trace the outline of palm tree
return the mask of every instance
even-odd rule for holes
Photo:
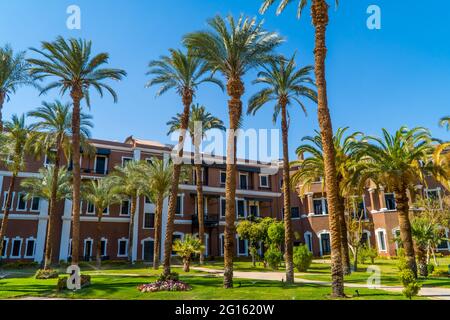
[[[306,109],[303,103],[300,99],[305,97],[317,103],[317,94],[310,86],[315,83],[310,77],[310,73],[313,69],[312,65],[297,69],[295,62],[295,54],[288,62],[284,59],[274,60],[268,62],[263,71],[259,72],[258,77],[252,84],[264,84],[268,86],[255,93],[250,99],[247,113],[254,115],[261,107],[270,102],[275,102],[273,118],[275,124],[279,115],[281,112],[281,121],[283,148],[283,185],[285,240],[286,283],[294,283],[293,248],[294,234],[292,225],[290,205],[290,180],[288,138],[288,130],[289,114],[286,108],[293,104],[298,104],[306,114]]]
[[[425,217],[414,217],[411,222],[411,227],[412,237],[414,241],[415,247],[417,253],[417,257],[420,276],[427,277],[428,275],[427,260],[427,256],[428,248],[430,244],[434,239],[436,234],[439,234],[439,229],[438,225],[433,224],[430,220]]]
[[[28,72],[29,66],[25,59],[25,52],[20,52],[15,54],[10,46],[8,45],[0,48],[0,132],[3,132],[2,110],[5,100],[10,101],[10,96],[16,92],[18,88],[24,85],[29,85],[34,83]]]
[[[45,154],[52,160],[54,169],[51,171],[53,175],[51,186],[53,187],[49,201],[49,222],[47,230],[47,244],[45,258],[45,268],[53,263],[50,246],[54,242],[55,232],[55,227],[58,222],[56,202],[60,199],[57,199],[59,173],[61,166],[61,155],[64,155],[66,159],[69,159],[71,152],[71,145],[72,127],[71,122],[72,116],[70,104],[64,104],[57,100],[53,103],[43,102],[41,107],[28,113],[28,116],[35,118],[38,121],[30,126],[33,132],[30,138],[31,139],[35,155]],[[81,145],[87,150],[87,140],[90,136],[89,128],[94,127],[90,121],[91,116],[81,113],[80,116],[80,133]]]
[[[337,170],[335,166],[335,159],[333,141],[333,133],[331,117],[328,107],[327,90],[325,74],[325,61],[327,52],[326,43],[326,31],[329,20],[328,13],[329,6],[326,0],[311,0],[311,14],[312,20],[315,30],[315,76],[318,92],[318,118],[323,146],[325,174],[324,176],[327,181],[326,187],[329,210],[329,225],[331,236],[331,263],[332,285],[332,295],[336,297],[344,297],[344,284],[341,252],[340,233],[341,235],[338,213],[339,192],[337,180],[336,181]],[[264,13],[276,0],[262,0],[262,5],[259,12]],[[309,0],[298,0],[298,6],[297,15],[299,19],[302,12]],[[276,13],[280,14],[292,0],[281,0]],[[339,0],[335,0],[336,5]]]
[[[435,147],[432,142],[432,138],[429,131],[423,128],[416,128],[410,129],[402,127],[392,135],[385,129],[383,129],[383,138],[373,137],[366,137],[367,141],[358,145],[359,160],[356,169],[362,177],[361,181],[372,179],[376,184],[381,185],[394,192],[397,207],[401,238],[405,252],[409,268],[417,275],[417,268],[411,230],[411,225],[409,215],[409,208],[407,191],[413,188],[417,181],[421,181],[426,184],[424,177],[428,173],[445,176],[447,174],[439,164],[434,164],[431,158]]]
[[[69,92],[73,102],[72,121],[72,149],[73,171],[73,202],[72,213],[73,219],[72,240],[72,264],[77,265],[79,260],[80,232],[80,188],[81,184],[80,161],[80,105],[82,100],[86,98],[86,104],[90,107],[90,98],[89,89],[93,88],[103,97],[104,89],[112,95],[114,102],[117,102],[117,93],[103,81],[108,79],[119,80],[126,76],[126,71],[118,69],[100,68],[109,61],[109,53],[102,53],[92,56],[92,42],[80,39],[73,39],[66,40],[60,36],[53,42],[42,42],[42,50],[32,48],[31,50],[42,56],[42,59],[27,59],[31,65],[30,72],[33,77],[40,80],[50,77],[56,79],[41,90],[41,95],[52,89],[59,88],[61,95]]]
[[[4,206],[3,217],[0,230],[0,253],[3,249],[3,240],[7,230],[10,210],[12,203],[12,197],[18,173],[23,170],[25,164],[24,159],[29,149],[29,142],[30,128],[25,122],[25,115],[18,116],[14,114],[11,121],[6,122],[4,136],[5,140],[2,149],[7,152],[1,156],[6,158],[1,160],[5,163],[8,170],[12,175],[9,183],[8,192]]]
[[[202,163],[200,151],[200,146],[202,141],[206,136],[206,131],[213,129],[225,130],[226,129],[221,120],[210,113],[206,111],[206,107],[198,105],[191,105],[191,110],[189,116],[188,129],[187,129],[194,144],[195,149],[194,160],[195,177],[197,196],[197,213],[199,225],[199,237],[202,245],[204,245],[204,209],[202,179]],[[170,134],[181,129],[181,121],[182,115],[177,113],[177,116],[172,118],[167,124],[170,128],[168,134]],[[204,255],[203,252],[200,256],[200,264],[204,264]]]
[[[450,116],[445,116],[440,119],[439,124],[440,127],[444,127],[448,130],[450,130]]]
[[[96,255],[97,267],[100,268],[101,266],[101,254],[102,256],[101,247],[102,223],[103,214],[109,206],[114,204],[119,203],[123,200],[123,196],[119,193],[119,189],[112,179],[107,177],[107,178],[89,181],[85,186],[83,193],[83,198],[87,201],[94,206],[97,217],[96,236]]]
[[[55,208],[57,202],[65,199],[70,198],[72,190],[72,175],[64,168],[59,169],[57,166],[50,166],[39,170],[40,178],[27,178],[21,182],[21,186],[26,192],[26,200],[30,199],[33,197],[39,197],[47,200],[50,204],[48,211],[49,220],[45,245],[45,250],[44,269],[49,269],[53,262],[53,245],[56,241],[55,236],[55,227],[58,221],[58,217]],[[55,175],[55,171],[60,172]]]
[[[177,145],[178,159],[174,164],[173,176],[169,202],[168,212],[167,229],[164,247],[164,275],[170,275],[170,261],[172,249],[172,237],[174,229],[174,223],[179,181],[181,169],[181,163],[183,156],[186,131],[188,129],[189,115],[189,110],[196,90],[200,84],[208,82],[213,83],[223,88],[221,81],[211,75],[206,76],[209,72],[207,64],[193,55],[191,50],[188,50],[186,54],[179,50],[170,49],[170,56],[163,56],[158,60],[154,60],[149,63],[150,70],[146,73],[153,78],[147,83],[147,87],[158,85],[160,86],[156,96],[161,95],[171,89],[175,89],[182,99],[183,109],[181,120],[179,140]]]
[[[358,137],[362,136],[362,132],[356,132],[345,136],[348,127],[343,128],[338,128],[333,138],[335,152],[336,168],[338,168],[336,178],[339,188],[337,214],[339,218],[340,227],[341,231],[340,236],[343,273],[349,275],[351,271],[348,238],[347,223],[345,217],[346,200],[353,196],[356,193],[362,194],[362,190],[356,188],[359,177],[353,168],[355,160],[355,149],[358,143]],[[302,185],[301,192],[306,191],[317,179],[325,176],[324,163],[324,156],[322,140],[319,132],[316,131],[316,135],[304,137],[302,140],[309,143],[298,146],[296,153],[300,159],[306,153],[312,156],[304,160],[299,160],[293,161],[291,165],[299,169],[292,175],[292,182],[293,186]],[[326,179],[324,179],[322,186],[323,190],[326,184]]]
[[[128,245],[128,259],[130,263],[134,262],[132,258],[132,253],[134,233],[135,216],[138,198],[145,193],[146,183],[145,167],[141,161],[129,161],[123,166],[116,166],[114,171],[111,175],[112,183],[115,187],[117,193],[129,198],[131,203],[130,208],[129,238]]]
[[[145,171],[148,175],[146,179],[147,183],[145,191],[145,195],[154,203],[156,207],[155,213],[154,236],[154,243],[153,266],[155,270],[159,268],[159,264],[161,240],[162,213],[164,200],[169,194],[171,189],[173,173],[173,164],[169,162],[165,162],[163,159],[153,158]]]
[[[186,273],[190,271],[190,264],[192,256],[196,254],[200,254],[204,251],[204,247],[200,239],[189,234],[186,234],[183,240],[177,239],[174,244],[173,248],[176,253],[183,259],[183,269]]]
[[[224,255],[224,288],[233,288],[233,263],[235,232],[236,158],[236,131],[239,127],[242,114],[242,103],[241,98],[244,92],[243,76],[250,70],[267,62],[272,56],[272,51],[284,40],[276,33],[264,31],[262,22],[257,22],[255,18],[251,19],[241,16],[237,21],[230,15],[227,19],[229,25],[221,16],[217,16],[207,22],[212,30],[202,31],[189,34],[185,36],[184,43],[195,52],[195,55],[206,61],[209,68],[216,72],[220,72],[227,81],[227,92],[230,98],[228,102],[229,120],[229,128],[227,141],[226,188],[226,217]]]

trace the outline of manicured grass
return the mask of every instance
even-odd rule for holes
[[[318,300],[329,299],[330,287],[308,284],[295,285],[286,287],[282,283],[275,281],[259,281],[240,279],[235,279],[235,288],[231,290],[222,289],[222,278],[197,272],[186,274],[177,269],[173,270],[180,273],[181,280],[185,281],[192,286],[193,290],[186,292],[173,292],[141,293],[136,289],[138,285],[154,281],[159,271],[154,271],[147,268],[131,268],[125,269],[115,268],[111,270],[88,271],[84,273],[92,275],[92,285],[75,293],[67,291],[63,292],[55,292],[57,279],[45,280],[38,280],[34,279],[32,270],[24,271],[20,274],[11,274],[12,278],[0,280],[0,299],[27,297],[44,297],[86,299],[160,299],[164,300],[171,299],[193,300],[197,299],[220,300],[224,299],[237,300],[289,300],[293,299],[306,300]],[[387,292],[382,290],[358,289],[360,297],[354,296],[356,288],[348,288],[345,293],[352,299],[364,300],[371,299],[390,299],[405,299],[401,294]]]

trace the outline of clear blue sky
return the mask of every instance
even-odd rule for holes
[[[337,11],[331,6],[328,42],[327,76],[330,106],[334,128],[345,126],[370,134],[379,134],[382,127],[394,130],[402,125],[429,127],[436,137],[447,139],[450,134],[437,126],[438,118],[450,113],[450,10],[450,1],[436,0],[429,4],[421,1],[363,0],[342,0]],[[112,84],[119,96],[119,103],[115,105],[108,95],[103,100],[93,93],[91,112],[95,119],[94,137],[122,141],[129,135],[171,143],[166,134],[166,121],[181,109],[180,99],[174,91],[155,99],[155,89],[145,89],[147,62],[167,52],[167,48],[180,48],[180,40],[185,33],[206,28],[205,20],[217,14],[257,15],[261,0],[168,0],[162,1],[74,0],[70,1],[60,0],[35,1],[31,0],[0,0],[0,45],[10,43],[15,50],[25,50],[29,47],[38,47],[41,40],[52,40],[58,35],[92,39],[94,52],[106,51],[110,53],[110,66],[124,68],[129,76],[122,82]],[[290,56],[296,49],[299,65],[313,64],[313,31],[308,10],[299,22],[295,17],[295,5],[291,5],[285,13],[277,17],[272,9],[264,16],[266,29],[280,32],[288,40],[279,51]],[[38,106],[42,100],[59,99],[57,90],[40,98],[36,89],[26,88],[18,91],[4,107],[4,118],[10,118],[11,114],[26,112]],[[317,127],[315,107],[308,103],[309,116],[305,117],[299,109],[291,110],[290,147],[291,158],[302,136],[312,134]],[[226,95],[213,87],[205,87],[198,92],[196,100],[222,119],[227,119]],[[245,117],[244,127],[273,128],[271,107],[267,106],[266,110],[253,117]],[[72,4],[80,5],[82,12],[82,30],[66,29],[66,7]],[[366,9],[371,4],[378,4],[382,11],[382,29],[373,31],[366,28]],[[254,77],[253,73],[246,77],[246,94],[243,100],[245,105],[248,98],[255,90],[249,83]]]

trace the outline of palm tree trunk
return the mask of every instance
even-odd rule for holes
[[[232,98],[228,101],[230,129],[228,133],[227,142],[226,184],[225,188],[226,198],[226,210],[225,217],[226,221],[224,239],[224,288],[233,288],[233,261],[235,246],[235,236],[236,232],[235,227],[236,212],[235,208],[236,178],[236,139],[235,132],[238,127],[242,112],[242,106],[241,97],[244,92],[244,86],[241,79],[230,79],[227,84],[227,89],[228,95]]]
[[[96,246],[97,244],[96,251],[96,256],[97,268],[100,268],[101,266],[101,242],[102,226],[102,222],[103,210],[105,209],[97,208],[97,216],[98,218],[96,228]]]
[[[188,88],[183,91],[182,98],[184,107],[181,122],[181,130],[178,143],[178,160],[174,163],[172,184],[170,193],[166,231],[164,246],[164,260],[163,258],[164,269],[163,274],[167,277],[170,273],[170,267],[172,251],[175,214],[178,192],[178,187],[181,170],[181,164],[183,156],[185,138],[186,136],[186,131],[188,127],[189,115],[190,106],[192,102],[194,92]]]
[[[2,110],[5,98],[5,94],[4,92],[0,92],[0,132],[3,132],[3,125]]]
[[[3,241],[6,234],[9,218],[10,209],[12,200],[12,195],[14,188],[17,175],[18,174],[14,173],[13,174],[11,178],[8,190],[8,194],[3,214],[4,214],[0,230],[0,261],[1,259],[1,254],[3,250]]]
[[[199,226],[199,238],[202,246],[204,246],[204,208],[203,193],[202,182],[201,177],[202,179],[201,171],[202,167],[200,163],[195,165],[196,177],[197,205],[198,209],[197,210]],[[204,265],[204,251],[203,249],[199,256],[200,261],[200,265]]]
[[[72,88],[71,95],[73,102],[72,127],[72,151],[73,173],[73,185],[72,208],[72,260],[72,265],[78,265],[80,254],[80,203],[81,199],[80,194],[81,179],[80,164],[80,102],[83,97],[83,94],[81,88]]]
[[[286,277],[286,283],[290,284],[294,283],[293,251],[293,246],[294,236],[292,224],[290,205],[290,185],[289,162],[288,135],[288,130],[286,106],[287,102],[288,101],[284,100],[280,101],[281,107],[281,122],[282,132],[283,154],[283,188],[284,210],[285,241],[285,255]]]
[[[428,271],[426,257],[426,248],[419,246],[418,245],[417,249],[418,267],[420,276],[425,277],[429,276],[428,275]]]
[[[128,261],[133,264],[132,252],[133,244],[134,232],[135,214],[137,203],[137,197],[132,195],[131,200],[131,206],[130,211],[131,209],[130,215],[129,232],[128,251]]]
[[[351,274],[351,270],[350,257],[349,251],[348,238],[347,225],[345,215],[345,199],[339,195],[339,207],[338,207],[340,226],[341,232],[340,237],[341,235],[342,257],[342,267],[344,275],[348,275]]]
[[[54,168],[52,179],[52,186],[50,202],[49,209],[49,222],[47,231],[45,256],[44,269],[48,269],[53,263],[52,251],[55,240],[55,227],[57,223],[57,211],[56,202],[58,187],[58,181],[60,161],[61,143],[61,137],[58,137],[57,142],[56,152]]]
[[[400,234],[407,261],[409,267],[417,278],[417,265],[415,260],[415,256],[414,245],[412,237],[411,226],[409,216],[409,208],[408,199],[405,186],[401,186],[394,189],[395,194],[395,198],[397,206],[398,216],[400,230]]]
[[[163,201],[163,196],[159,196],[156,205],[156,215],[155,219],[154,238],[154,248],[153,263],[153,267],[156,271],[159,267],[160,250],[161,232],[162,217]]]
[[[331,264],[332,286],[332,296],[337,297],[344,297],[344,283],[342,265],[342,261],[340,231],[340,225],[338,211],[338,185],[336,179],[337,175],[335,163],[335,153],[333,141],[333,133],[331,119],[327,103],[327,94],[325,74],[325,61],[327,52],[325,36],[328,23],[328,5],[325,0],[313,0],[311,8],[311,14],[315,31],[315,74],[318,91],[318,117],[322,140],[327,198],[329,209],[329,224],[331,236]]]

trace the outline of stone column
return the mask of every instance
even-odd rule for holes
[[[48,201],[41,198],[40,201],[40,205],[38,225],[36,239],[36,247],[34,261],[40,263],[43,261],[44,255],[44,250],[45,246],[47,229],[48,219]]]
[[[137,200],[137,204],[135,210],[134,217],[132,247],[132,253],[131,255],[132,259],[132,263],[133,263],[137,260],[138,242],[139,236],[138,231],[139,233],[140,215],[140,197],[138,197]],[[140,161],[141,159],[141,150],[137,149],[136,148],[133,152],[133,157],[134,161]]]
[[[376,189],[374,188],[369,188],[368,190],[369,192],[371,208],[371,212],[375,212],[376,211],[374,198],[374,194]]]
[[[308,207],[308,214],[310,215],[314,215],[314,211],[313,198],[314,193],[312,192],[308,192],[307,194],[306,192]]]
[[[71,233],[72,201],[65,198],[64,211],[62,219],[63,220],[62,225],[60,245],[60,249],[59,260],[67,261],[69,250],[69,248]]]
[[[161,233],[161,240],[160,257],[161,262],[164,256],[164,244],[167,226],[168,212],[168,197],[166,197],[163,202],[162,218]],[[167,164],[170,159],[170,153],[164,153],[163,158],[164,158],[164,162]]]
[[[380,186],[379,189],[379,200],[380,206],[379,210],[382,211],[387,211],[386,201],[385,196],[384,187]]]

